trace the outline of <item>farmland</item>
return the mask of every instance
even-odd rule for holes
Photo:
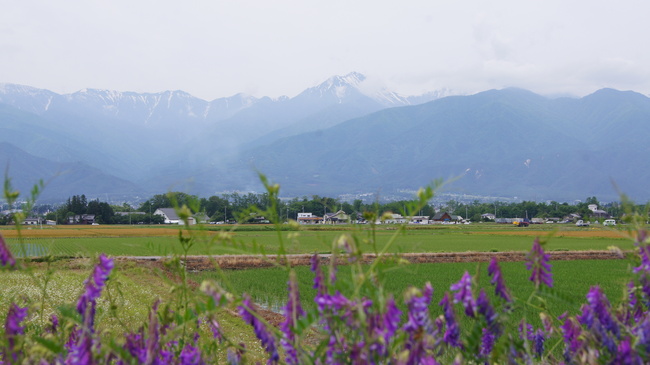
[[[397,234],[395,242],[388,251],[392,253],[463,252],[488,252],[527,251],[535,237],[548,241],[546,251],[606,250],[609,246],[617,246],[624,250],[633,249],[629,232],[598,227],[583,229],[568,226],[552,227],[544,226],[526,229],[486,224],[464,226],[448,226],[414,227],[398,233],[393,226],[380,226],[375,234],[376,247],[381,247]],[[178,241],[179,227],[170,226],[57,226],[44,228],[22,229],[22,242],[17,231],[5,229],[0,232],[16,252],[21,252],[21,247],[26,247],[26,256],[49,253],[55,256],[92,256],[102,253],[114,256],[164,256],[182,253]],[[278,234],[269,226],[242,227],[218,230],[197,229],[183,234],[193,236],[193,244],[187,253],[193,255],[220,255],[224,254],[275,253],[279,248]],[[364,252],[372,252],[371,235],[366,231],[358,231],[358,227],[314,227],[315,230],[285,231],[280,232],[287,254],[329,253],[333,242],[341,233],[355,233]]]
[[[16,256],[28,256],[50,254],[57,256],[52,266],[56,271],[47,293],[50,305],[44,309],[46,314],[58,306],[73,302],[80,292],[83,280],[91,270],[93,258],[101,252],[115,257],[120,256],[107,293],[113,293],[111,306],[107,301],[100,303],[101,324],[106,330],[119,331],[131,330],[146,317],[148,309],[157,298],[170,299],[170,289],[175,286],[163,264],[134,259],[139,256],[166,256],[182,253],[178,226],[58,226],[39,228],[23,227],[20,238],[16,229],[0,229]],[[379,248],[395,237],[395,242],[387,252],[393,253],[468,257],[470,261],[483,261],[490,255],[517,252],[520,260],[536,237],[546,242],[545,248],[554,257],[566,259],[580,251],[606,250],[611,246],[617,246],[624,250],[634,249],[630,235],[625,229],[608,229],[601,227],[578,229],[574,226],[542,226],[526,229],[486,224],[451,226],[411,227],[402,231],[393,226],[379,226],[374,234]],[[282,238],[287,254],[331,253],[332,245],[341,234],[354,235],[364,252],[373,252],[372,233],[354,226],[336,227],[307,227],[312,229],[275,232],[272,226],[256,226],[196,228],[191,231],[182,230],[184,237],[193,237],[194,245],[186,252],[191,255],[238,255],[266,253],[273,255],[279,250],[278,237]],[[554,316],[567,312],[576,314],[590,286],[599,284],[614,305],[620,302],[622,285],[630,278],[630,262],[626,260],[584,260],[562,261],[552,258],[555,291],[547,304]],[[229,270],[215,271],[211,261],[199,267],[191,266],[188,262],[190,284],[195,288],[205,279],[215,280],[235,294],[247,293],[269,310],[264,317],[274,318],[285,300],[287,272],[283,267],[259,267],[248,270]],[[387,292],[392,293],[403,310],[402,294],[408,286],[421,286],[429,280],[434,288],[433,303],[438,303],[445,291],[467,271],[476,276],[482,288],[490,288],[485,262],[446,262],[399,265],[386,264],[381,280]],[[0,297],[0,306],[4,308],[21,293],[37,304],[41,294],[31,283],[46,271],[45,263],[34,262],[33,277],[13,272],[0,278],[0,286],[7,289]],[[525,301],[534,288],[528,280],[529,274],[522,262],[501,262],[506,282],[515,297]],[[307,266],[296,266],[296,270],[303,304],[308,308],[313,306],[312,274]],[[512,316],[526,316],[534,324],[537,320],[534,310],[520,306]],[[224,319],[225,326],[240,328],[242,324],[231,314],[226,313]],[[255,342],[249,330],[243,330],[241,339],[255,348]],[[339,277],[350,276],[350,268],[342,265],[338,272]],[[109,314],[112,303],[123,309]],[[438,306],[432,305],[432,315],[440,315]],[[247,265],[234,265],[239,269]]]

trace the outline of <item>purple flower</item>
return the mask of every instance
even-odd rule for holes
[[[534,329],[532,325],[533,324],[526,323],[523,319],[518,326],[519,333],[522,338],[524,338],[529,341],[533,341],[534,339]]]
[[[388,343],[390,338],[394,335],[399,327],[399,325],[401,318],[401,311],[398,309],[394,299],[390,297],[387,302],[386,307],[386,311],[383,316],[382,327],[381,333],[384,338],[384,342]]]
[[[493,257],[488,267],[488,274],[491,278],[491,284],[495,285],[495,293],[501,297],[508,302],[512,301],[511,295],[505,285],[501,269],[495,257]]]
[[[459,282],[451,285],[450,289],[453,291],[457,291],[454,295],[453,303],[462,303],[465,309],[465,314],[471,317],[474,317],[477,309],[477,305],[472,292],[472,279],[470,274],[466,271],[462,277]]]
[[[213,336],[213,338],[218,340],[220,344],[223,340],[223,336],[222,329],[219,323],[215,318],[211,318],[208,322],[208,324],[212,332]]]
[[[0,233],[0,266],[6,266],[11,267],[15,266],[16,261],[15,260],[11,252],[2,235]]]
[[[5,338],[6,336],[8,346],[6,354],[0,353],[7,363],[16,363],[18,359],[18,355],[15,351],[17,337],[24,334],[25,327],[20,325],[22,321],[26,318],[28,311],[27,307],[22,308],[17,305],[12,303],[8,311],[5,323]]]
[[[24,327],[19,324],[26,318],[28,311],[27,307],[22,308],[13,303],[10,307],[6,318],[5,325],[5,334],[9,336],[21,335],[24,334]]]
[[[480,350],[480,354],[483,356],[489,356],[492,352],[495,341],[495,337],[493,333],[489,330],[487,328],[483,328],[482,331],[481,343]]]
[[[617,336],[619,335],[619,328],[609,311],[610,307],[610,304],[607,298],[598,286],[592,286],[587,295],[588,304],[597,319],[608,331]]]
[[[533,338],[534,350],[537,357],[541,357],[544,351],[544,344],[546,339],[546,335],[544,331],[541,329],[539,329],[534,333]]]
[[[93,364],[93,349],[95,342],[93,337],[94,331],[94,318],[96,301],[99,297],[107,279],[113,267],[113,261],[102,254],[99,256],[99,263],[96,265],[92,274],[85,282],[85,289],[78,301],[77,306],[77,311],[81,314],[83,321],[83,326],[79,329],[75,340],[71,340],[70,351],[65,361],[68,364]]]
[[[542,283],[552,288],[553,282],[551,271],[551,265],[548,263],[550,259],[548,254],[545,253],[539,242],[539,237],[534,240],[533,246],[527,257],[526,268],[532,271],[530,279],[538,288]]]
[[[320,261],[318,255],[314,254],[311,259],[311,270],[315,275],[313,288],[317,290],[320,295],[326,292],[326,288],[325,285],[322,270],[320,267]]]
[[[297,364],[299,363],[294,330],[297,324],[299,318],[305,315],[305,313],[300,303],[300,299],[295,272],[291,270],[288,285],[288,291],[289,295],[287,303],[284,309],[285,320],[279,325],[283,333],[283,338],[281,339],[281,343],[285,350],[286,354],[286,360],[288,364]]]
[[[402,330],[407,333],[408,337],[404,346],[408,351],[408,359],[407,363],[421,363],[427,356],[427,346],[431,337],[434,333],[434,327],[431,321],[428,308],[433,296],[433,289],[430,283],[427,282],[422,291],[415,288],[410,288],[405,294],[408,311],[408,321],[403,325]]]
[[[261,342],[266,351],[270,356],[268,362],[270,364],[279,362],[279,356],[277,347],[274,336],[267,328],[264,322],[259,319],[250,297],[246,294],[244,294],[242,303],[238,308],[239,313],[243,320],[252,326],[256,335]]]
[[[403,329],[408,332],[415,332],[421,328],[426,329],[429,333],[432,329],[432,326],[429,314],[429,310],[428,307],[432,299],[433,293],[433,289],[430,283],[428,282],[424,285],[424,290],[421,292],[415,288],[411,288],[411,292],[407,292],[407,296],[408,316],[408,321],[404,324]]]
[[[54,314],[50,315],[51,325],[48,329],[48,332],[52,333],[56,333],[58,329],[59,324],[59,320],[57,316]]]
[[[643,359],[637,354],[636,354],[632,348],[629,337],[627,337],[620,342],[617,349],[616,359],[615,359],[614,363],[619,364],[634,365],[638,364],[640,365],[644,363]]]
[[[650,352],[650,316],[646,316],[639,324],[636,328],[633,329],[632,333],[637,336],[638,345],[647,353]]]
[[[201,354],[199,349],[189,344],[186,344],[182,351],[180,355],[179,354],[180,365],[202,365],[206,363],[201,359]]]
[[[227,360],[228,364],[233,365],[240,365],[242,362],[242,356],[245,351],[245,345],[244,343],[240,343],[241,349],[237,348],[238,349],[234,349],[229,347],[227,351]]]
[[[66,359],[65,362],[66,365],[75,365],[79,364],[84,365],[92,364],[94,363],[92,346],[93,348],[93,342],[92,335],[88,329],[80,328],[75,343],[71,345],[70,350]]]
[[[581,334],[582,330],[579,324],[575,323],[572,319],[569,318],[565,320],[564,324],[560,326],[565,344],[565,350],[564,355],[567,362],[570,362],[575,355],[578,350],[582,345],[582,342],[579,338]]]
[[[637,267],[633,269],[633,273],[637,273],[641,271],[648,273],[650,273],[650,246],[645,244],[640,244],[639,247],[639,255],[641,259],[641,264]]]
[[[482,315],[485,319],[488,326],[487,328],[497,339],[502,333],[502,328],[497,321],[498,315],[494,310],[494,308],[490,305],[489,300],[484,290],[482,288],[477,299],[478,313]]]
[[[447,327],[443,337],[443,340],[451,346],[456,347],[462,348],[462,344],[460,342],[460,329],[456,319],[449,297],[448,291],[444,296],[439,305],[443,307],[443,314]]]
[[[126,341],[125,342],[124,347],[133,358],[133,360],[137,360],[138,363],[146,363],[147,358],[145,342],[142,335],[142,327],[139,333],[127,333],[125,336]]]
[[[77,304],[77,311],[83,316],[84,316],[89,305],[92,303],[94,309],[94,303],[100,296],[103,288],[114,265],[113,260],[106,257],[103,253],[99,257],[99,264],[95,267],[92,275],[84,282],[85,288],[84,292],[80,297]]]

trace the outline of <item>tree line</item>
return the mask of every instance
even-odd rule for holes
[[[619,217],[624,213],[623,204],[619,202],[601,204],[596,197],[589,197],[583,202],[572,204],[565,202],[535,202],[531,201],[513,202],[482,202],[478,200],[468,203],[451,200],[435,206],[432,202],[416,212],[405,211],[412,201],[408,200],[366,203],[359,199],[349,202],[329,197],[314,195],[288,199],[279,199],[277,206],[277,214],[281,220],[296,219],[299,212],[308,212],[320,217],[341,210],[355,219],[362,218],[363,212],[373,212],[379,215],[389,212],[410,216],[415,215],[433,217],[437,211],[446,212],[476,222],[483,220],[482,215],[489,212],[500,218],[563,218],[573,213],[588,217],[590,213],[588,206],[594,203],[614,217]],[[155,224],[162,223],[162,217],[154,214],[156,209],[187,205],[196,214],[200,213],[213,222],[245,222],[255,209],[264,210],[269,204],[269,194],[232,193],[204,198],[181,192],[171,192],[166,194],[157,194],[136,207],[126,204],[114,205],[96,200],[88,201],[85,195],[76,195],[71,197],[63,204],[45,214],[45,219],[56,221],[60,224],[67,224],[71,216],[89,214],[95,215],[95,222],[103,224]],[[635,206],[635,211],[645,211],[645,206]],[[44,207],[36,207],[42,212]]]

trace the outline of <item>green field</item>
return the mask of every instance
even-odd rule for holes
[[[554,281],[554,293],[548,302],[549,314],[556,317],[567,311],[571,314],[576,314],[585,300],[585,296],[591,286],[599,285],[614,306],[623,298],[623,288],[631,276],[629,268],[630,262],[625,260],[577,260],[575,261],[551,261]],[[479,274],[479,286],[486,289],[487,294],[494,299],[494,288],[490,285],[487,273],[487,264],[465,263],[437,263],[408,265],[389,269],[383,277],[384,286],[388,293],[392,293],[404,311],[402,295],[408,286],[422,287],[428,280],[434,286],[434,299],[430,309],[433,316],[441,315],[441,308],[437,305],[451,285],[459,280],[465,271],[469,271],[473,276]],[[236,293],[248,293],[259,303],[274,311],[280,311],[286,300],[288,274],[282,267],[268,269],[242,270],[226,271],[222,273],[212,272],[193,273],[192,277],[197,283],[209,278],[215,280]],[[534,290],[534,286],[529,280],[530,272],[526,270],[523,262],[502,262],[501,265],[506,284],[513,294],[520,302],[525,302]],[[313,273],[306,267],[296,267],[301,299],[304,307],[314,308]],[[519,317],[527,316],[532,323],[539,322],[538,314],[539,310],[526,310],[524,305],[512,315]],[[349,267],[342,266],[338,270],[338,277],[350,276]]]
[[[396,240],[388,252],[457,252],[476,251],[480,252],[499,251],[528,251],[536,235],[548,241],[546,250],[604,250],[611,246],[617,246],[625,250],[633,249],[632,241],[618,234],[606,234],[587,237],[579,237],[586,231],[569,231],[574,237],[566,233],[552,230],[515,230],[495,231],[478,226],[464,229],[416,229],[400,232],[384,229],[376,231],[376,247],[381,248],[397,233]],[[27,256],[32,256],[50,253],[56,256],[93,256],[99,253],[103,253],[114,256],[161,256],[182,253],[177,236],[123,237],[111,237],[111,230],[107,229],[106,236],[88,237],[25,237],[23,241]],[[197,231],[193,233],[196,238],[188,254],[199,255],[259,253],[262,247],[266,253],[276,253],[279,247],[278,233],[267,230],[265,231],[234,231],[233,241],[225,242],[215,239],[215,232]],[[319,230],[317,231],[281,232],[287,253],[330,253],[332,243],[341,233],[354,233],[349,230]],[[368,232],[357,232],[363,252],[373,252],[373,246]],[[23,250],[17,238],[5,238],[14,251],[20,254]]]

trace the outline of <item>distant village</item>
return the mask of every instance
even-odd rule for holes
[[[621,205],[617,203],[608,203],[606,210],[599,207],[596,197],[588,198],[586,203],[573,204],[552,202],[544,203],[527,202],[515,203],[481,203],[477,201],[468,204],[451,201],[435,209],[431,204],[413,215],[403,214],[410,201],[365,204],[359,200],[349,203],[330,198],[314,196],[310,198],[278,200],[278,217],[282,223],[294,220],[301,225],[372,224],[406,224],[413,225],[466,224],[485,222],[523,226],[531,224],[572,223],[585,226],[621,218],[624,214]],[[268,197],[263,194],[213,196],[207,199],[179,193],[156,195],[135,209],[125,203],[119,207],[95,200],[87,201],[84,195],[71,197],[66,204],[54,208],[48,207],[33,211],[27,218],[20,209],[7,209],[0,211],[0,224],[14,224],[14,217],[19,217],[23,225],[30,226],[39,225],[76,224],[87,225],[110,224],[262,224],[271,223],[269,219],[255,211],[264,211],[268,203]],[[182,221],[175,208],[170,207],[175,204],[182,205],[194,200],[191,215]],[[368,215],[363,212],[375,212]]]

